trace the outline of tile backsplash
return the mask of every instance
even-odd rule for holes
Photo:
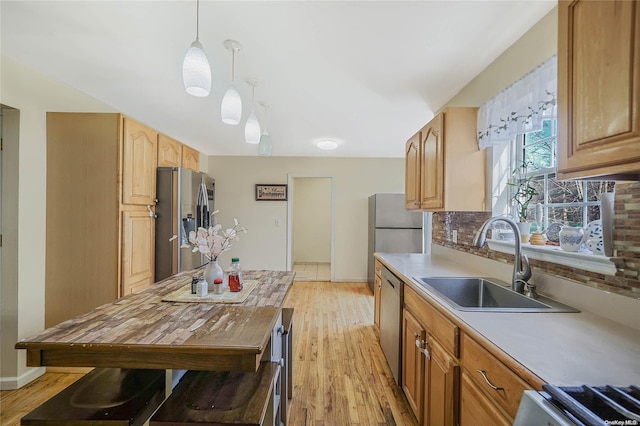
[[[531,265],[536,269],[545,273],[558,276],[578,282],[585,285],[629,297],[640,298],[640,182],[621,182],[616,184],[616,190],[614,212],[614,250],[616,269],[615,277],[548,262],[535,260],[531,260]],[[432,242],[435,244],[470,253],[495,260],[512,263],[514,259],[512,255],[489,250],[486,246],[480,249],[472,245],[474,236],[484,222],[491,217],[490,212],[435,212],[433,216]],[[453,230],[457,230],[457,243],[453,243]]]

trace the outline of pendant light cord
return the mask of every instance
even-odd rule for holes
[[[255,90],[255,84],[256,83],[252,84],[252,111],[254,110],[254,106]]]
[[[196,0],[197,4],[197,15],[196,32],[196,41],[199,41],[199,0]]]
[[[232,47],[232,63],[231,76],[231,80],[232,84],[234,82],[235,66],[235,53],[236,49]]]

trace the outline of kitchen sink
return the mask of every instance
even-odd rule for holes
[[[537,299],[533,299],[518,293],[510,289],[508,284],[495,279],[472,277],[413,277],[419,284],[440,296],[455,309],[465,311],[502,312],[579,312],[579,310],[542,296]]]

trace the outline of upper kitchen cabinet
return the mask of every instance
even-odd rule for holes
[[[198,172],[200,171],[200,152],[187,146],[174,139],[162,134],[159,134],[158,139],[158,148],[157,163],[158,167],[183,167]]]
[[[420,171],[421,167],[420,156],[421,149],[420,151],[421,132],[419,132],[407,141],[405,155],[405,209],[420,209]]]
[[[183,144],[182,167],[187,168],[192,170],[196,172],[200,172],[200,155],[199,151],[193,149]]]
[[[584,0],[570,1],[560,0],[559,4],[558,55],[558,177],[562,179],[573,178],[591,178],[633,180],[640,180],[640,6],[638,1],[590,1]]]
[[[125,116],[123,123],[124,136],[123,140],[122,169],[122,200],[123,204],[155,206],[158,132]]]
[[[179,142],[163,134],[159,134],[158,141],[158,156],[157,163],[158,167],[182,167],[182,159],[183,145]]]
[[[485,195],[485,153],[478,149],[476,130],[477,107],[450,107],[437,115],[406,143],[406,163],[405,208],[427,211],[482,211],[486,210]]]

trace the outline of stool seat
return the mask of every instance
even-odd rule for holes
[[[149,370],[106,368],[96,368],[22,418],[21,425],[51,426],[63,425],[74,426],[98,426],[102,425],[125,426],[142,426],[164,399],[165,387],[165,370]]]
[[[203,371],[188,371],[174,389],[172,393],[153,416],[150,421],[150,426],[189,425],[221,426],[228,425],[263,425],[271,401],[275,381],[278,375],[280,367],[277,363],[269,362],[262,362],[257,372],[225,372]]]

